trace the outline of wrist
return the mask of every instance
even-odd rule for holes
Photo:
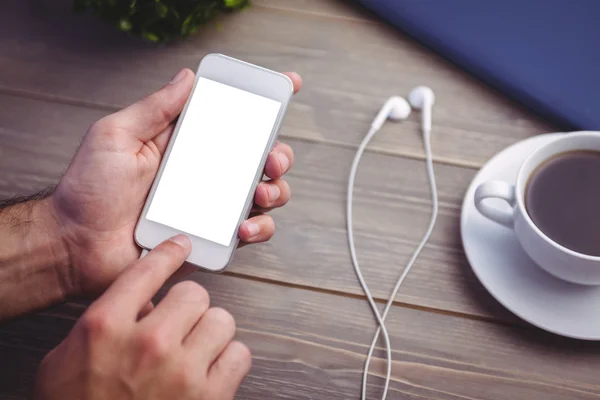
[[[0,248],[0,320],[17,316],[46,307],[66,300],[71,294],[73,287],[69,272],[69,255],[62,239],[63,235],[48,198],[42,194],[0,208],[0,236],[3,242]]]
[[[32,216],[38,230],[38,235],[45,244],[43,246],[47,253],[47,259],[51,266],[54,270],[56,275],[54,290],[62,295],[59,300],[63,301],[70,297],[74,296],[77,292],[71,259],[66,239],[66,232],[59,219],[53,204],[52,195],[46,198],[38,201],[33,205]]]

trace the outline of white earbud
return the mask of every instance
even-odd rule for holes
[[[424,134],[428,134],[431,132],[432,120],[432,107],[435,102],[435,96],[431,88],[424,86],[415,87],[409,94],[408,99],[413,108],[421,110],[422,114],[422,129]]]
[[[376,131],[379,130],[388,118],[394,120],[404,120],[409,116],[411,112],[411,108],[407,101],[403,97],[393,96],[388,99],[383,106],[373,121],[371,125],[372,130]]]

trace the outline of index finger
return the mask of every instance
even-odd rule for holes
[[[128,267],[96,302],[96,306],[101,307],[107,304],[115,308],[114,312],[124,317],[129,317],[136,319],[139,313],[152,298],[171,275],[185,262],[191,251],[191,242],[185,235],[178,235],[161,243],[145,256]]]

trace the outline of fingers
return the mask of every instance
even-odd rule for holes
[[[101,308],[105,306],[114,308],[114,312],[122,317],[132,316],[135,318],[169,277],[182,265],[191,252],[191,242],[185,235],[178,235],[157,246],[143,258],[137,261],[125,270],[109,288],[92,306]]]
[[[251,366],[251,354],[247,347],[243,344],[236,341],[232,341],[227,346],[220,356],[215,362],[209,370],[208,377],[211,387],[219,388],[220,392],[218,398],[223,399],[233,399],[239,386],[240,386],[243,380],[250,370]]]
[[[161,326],[165,327],[171,334],[171,338],[181,343],[189,333],[209,307],[209,296],[206,290],[198,284],[192,281],[184,281],[173,286],[155,309],[142,323],[150,329]]]
[[[278,179],[279,180],[265,181],[260,183],[256,190],[254,200],[255,205],[264,210],[280,207],[284,206],[290,199],[291,195],[291,191],[288,183],[284,180]]]
[[[205,312],[198,323],[184,340],[183,346],[191,351],[195,356],[200,365],[212,365],[213,363],[233,338],[235,333],[235,322],[232,316],[225,310],[221,308],[212,308]]]
[[[188,69],[183,69],[166,85],[156,92],[108,117],[121,131],[131,135],[140,141],[145,142],[152,139],[164,131],[177,117],[181,113],[193,87],[194,79],[194,73]]]
[[[274,235],[275,229],[275,224],[273,218],[265,214],[260,214],[245,221],[241,226],[238,233],[239,237],[243,242],[250,243],[256,243],[268,241]]]
[[[294,160],[293,150],[290,146],[284,143],[278,142],[269,155],[265,167],[265,174],[272,179],[279,179],[292,167]]]
[[[254,202],[260,211],[267,211],[273,208],[282,207],[290,200],[291,192],[289,185],[286,181],[280,178],[292,167],[294,159],[293,151],[291,147],[284,143],[278,142],[269,155],[265,168],[265,173],[272,181],[264,181],[259,184],[255,193]],[[275,225],[273,220],[270,216],[264,215],[259,215],[245,221],[241,226],[238,233],[239,237],[242,241],[242,246],[247,243],[257,243],[267,241],[272,237],[275,231]]]
[[[283,74],[287,75],[292,81],[294,88],[294,93],[296,93],[301,89],[302,85],[302,78],[295,72],[284,72]]]

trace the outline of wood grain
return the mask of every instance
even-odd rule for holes
[[[289,139],[296,153],[296,164],[288,176],[293,193],[292,201],[284,208],[273,213],[278,227],[278,233],[269,244],[248,247],[238,252],[229,271],[236,274],[320,289],[362,295],[349,259],[346,234],[345,205],[347,173],[354,155],[353,149]],[[423,162],[416,160],[373,153],[365,155],[358,173],[355,194],[355,223],[357,249],[367,281],[376,297],[386,299],[396,279],[420,240],[430,216],[430,197]],[[93,109],[0,94],[0,138],[0,146],[8,155],[0,158],[0,195],[27,194],[55,184],[68,165],[86,128],[106,112]],[[491,317],[514,322],[513,318],[494,302],[476,280],[465,259],[460,241],[458,217],[464,191],[474,174],[474,170],[441,164],[436,166],[441,207],[438,223],[430,242],[419,259],[397,299],[400,303],[483,317]]]
[[[344,212],[347,175],[355,150],[380,106],[392,94],[406,95],[413,86],[427,82],[437,92],[433,142],[441,204],[440,217],[431,240],[407,280],[387,321],[394,349],[394,376],[389,399],[550,399],[600,399],[597,376],[600,360],[600,344],[574,341],[547,334],[516,319],[487,294],[471,272],[461,248],[458,223],[462,197],[477,168],[494,153],[520,139],[554,129],[442,60],[346,1],[302,0],[254,0],[255,6],[221,20],[222,30],[210,25],[193,39],[158,48],[121,35],[94,17],[71,15],[70,0],[6,0],[2,6],[0,30],[0,197],[29,193],[56,183],[69,162],[88,126],[95,120],[134,101],[164,84],[181,66],[194,68],[205,53],[221,52],[279,70],[296,70],[303,75],[305,86],[291,106],[281,134],[296,150],[296,166],[288,176],[294,195],[288,207],[273,212],[279,231],[270,243],[238,250],[232,267],[223,275],[197,273],[192,277],[211,292],[213,304],[230,309],[238,322],[239,336],[254,352],[254,367],[238,396],[245,399],[358,399],[361,372],[374,322],[351,267],[346,240]],[[430,207],[417,114],[401,124],[386,124],[364,157],[358,174],[355,201],[355,223],[358,252],[367,280],[379,301],[384,300],[427,225]],[[37,364],[67,333],[84,308],[81,304],[66,304],[0,326],[0,400],[29,399]],[[384,361],[378,357],[369,384],[369,399],[380,399]]]
[[[208,28],[195,38],[169,46],[155,48],[133,39],[127,39],[95,19],[72,15],[63,2],[40,1],[43,6],[33,7],[27,2],[9,0],[5,10],[6,17],[21,23],[0,25],[0,91],[46,96],[60,101],[79,102],[117,109],[135,100],[163,84],[182,66],[195,68],[201,57],[209,52],[222,52],[278,70],[296,70],[304,76],[305,86],[292,104],[282,132],[284,136],[323,142],[356,145],[364,135],[374,115],[388,97],[395,94],[406,95],[413,86],[426,83],[436,91],[434,151],[436,160],[474,167],[479,166],[493,154],[517,140],[553,129],[484,87],[478,82],[385,25],[331,19],[263,7],[253,7],[222,20],[223,29]],[[380,141],[372,147],[375,151],[422,158],[423,152],[418,131],[418,116],[414,115],[403,124],[386,124]]]
[[[394,346],[394,376],[390,398],[395,399],[599,399],[600,393],[596,372],[600,365],[600,347],[596,344],[576,342],[532,331],[498,326],[493,324],[396,307],[390,316],[389,326]],[[197,273],[193,278],[209,289],[213,305],[226,307],[237,318],[238,338],[248,344],[255,356],[251,374],[242,387],[238,398],[251,399],[279,398],[300,399],[346,399],[358,397],[361,367],[373,330],[372,317],[365,301],[224,276]],[[23,398],[34,374],[35,366],[44,352],[56,345],[72,326],[74,318],[83,310],[71,306],[40,314],[0,327],[0,350],[12,357],[0,359],[0,369],[5,370],[11,364],[24,368],[19,384],[0,377],[0,399]],[[380,358],[375,363],[369,399],[375,399],[379,396],[383,363]],[[557,363],[557,359],[565,360],[565,364]]]

